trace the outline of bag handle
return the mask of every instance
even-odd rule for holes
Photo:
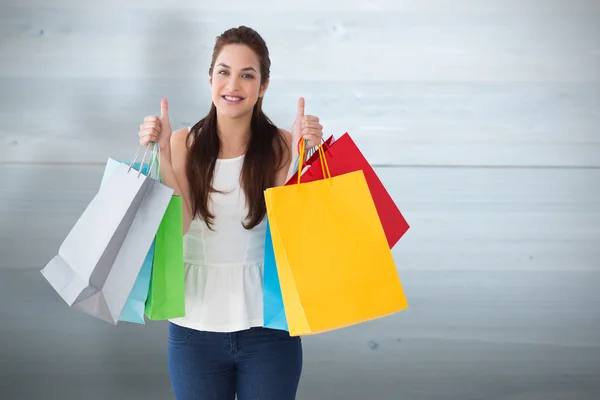
[[[160,173],[160,147],[158,143],[157,142],[153,142],[154,147],[153,148],[152,154],[153,158],[152,163],[155,163],[155,166],[156,180],[162,183],[162,177]],[[152,177],[151,168],[151,164],[148,169],[149,177]]]
[[[334,154],[332,153],[330,145],[321,137],[321,142],[328,152],[330,156],[330,158],[334,158]],[[298,173],[299,169],[299,162],[300,156],[297,157],[294,163],[294,173]],[[317,151],[315,146],[309,150],[308,156],[304,157],[307,160],[311,158],[316,151]],[[300,146],[303,139],[300,138],[297,144],[297,150],[300,154]],[[321,164],[323,176],[325,178],[325,172],[324,167],[322,162]],[[305,146],[308,142],[305,138],[304,142]],[[321,154],[319,154],[320,158],[321,160]]]
[[[160,180],[159,164],[160,148],[157,142],[152,142],[152,150],[150,154],[150,159],[151,161],[147,171],[147,175],[145,176],[151,177],[151,172],[154,165],[156,162],[157,172],[158,177]],[[147,146],[144,152],[140,163],[140,167],[138,173],[138,179],[142,172],[143,168],[150,146]],[[138,157],[142,145],[139,145],[137,149],[133,159],[129,165],[128,172],[132,169]]]
[[[323,146],[324,142],[318,146],[317,150],[319,154],[324,179],[325,178],[331,179],[331,176],[328,164],[325,155],[325,151],[323,150]],[[301,139],[300,148],[299,162],[297,183],[299,186],[301,177],[302,166],[304,159],[306,141]]]
[[[327,151],[331,151],[330,146],[321,136],[321,141],[324,146],[325,146]],[[297,148],[298,154],[300,151],[300,147],[302,140],[302,138],[300,138],[297,144]],[[306,144],[309,142],[305,138],[304,143]],[[312,152],[309,156],[313,154],[314,154],[314,149]]]

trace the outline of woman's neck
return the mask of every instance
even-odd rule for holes
[[[252,115],[250,115],[239,118],[233,119],[221,116],[218,116],[217,121],[217,131],[221,144],[219,158],[234,158],[243,155],[246,151],[251,132],[250,125]]]

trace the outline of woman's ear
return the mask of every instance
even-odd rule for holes
[[[261,86],[259,93],[259,97],[263,97],[267,90],[269,83],[269,79],[267,79]]]

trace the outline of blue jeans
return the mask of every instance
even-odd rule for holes
[[[177,400],[234,400],[236,393],[238,400],[295,400],[302,368],[302,346],[300,337],[291,337],[288,332],[259,327],[231,333],[209,332],[190,329],[170,323],[168,343],[168,359],[169,371],[174,392]]]

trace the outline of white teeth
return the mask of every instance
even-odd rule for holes
[[[239,101],[242,99],[239,97],[234,97],[228,96],[224,96],[225,99],[231,101]]]

